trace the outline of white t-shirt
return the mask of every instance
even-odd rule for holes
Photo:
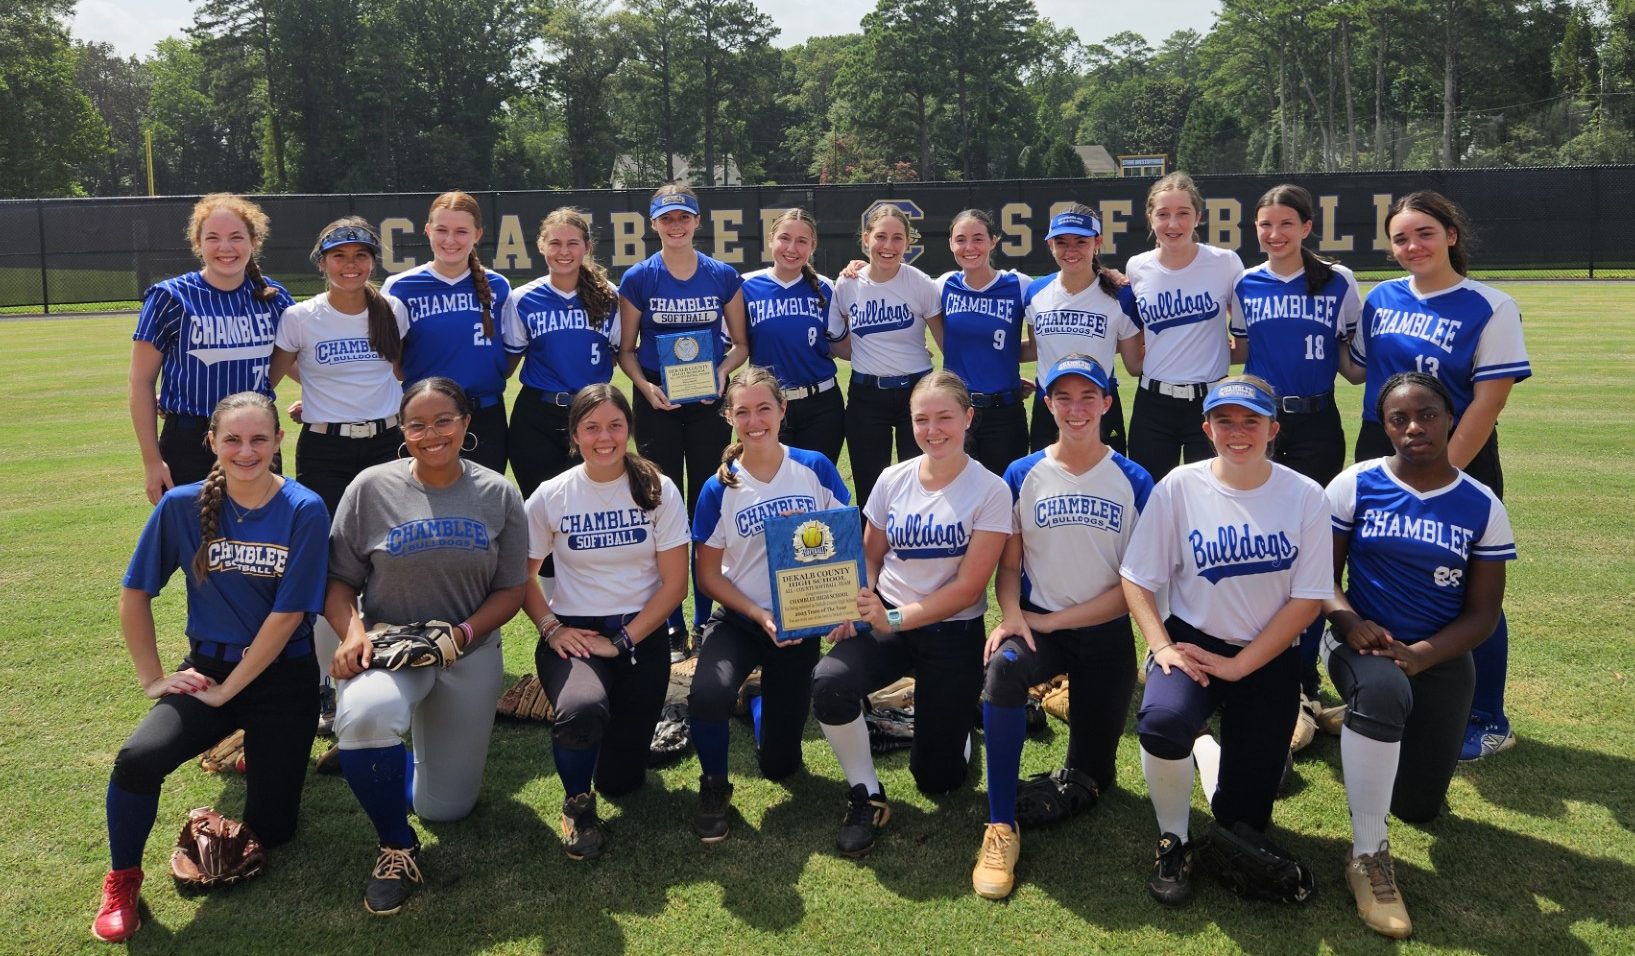
[[[1004,481],[972,459],[955,479],[937,492],[926,491],[918,478],[919,457],[890,466],[881,475],[864,511],[868,522],[885,533],[889,544],[875,591],[896,607],[919,601],[954,580],[975,531],[991,531],[1009,535],[1012,525],[1010,493]],[[981,617],[986,611],[986,592],[974,604],[950,616],[946,620],[966,620]]]
[[[398,413],[403,391],[391,365],[369,345],[368,312],[345,314],[330,305],[327,291],[285,310],[276,334],[275,347],[296,355],[296,366],[302,389],[302,419],[314,423],[349,423],[383,419]],[[395,297],[385,296],[397,320],[400,335],[407,334],[409,319],[405,305]]]
[[[661,586],[656,554],[688,543],[688,531],[685,504],[673,481],[661,475],[661,501],[655,512],[644,512],[634,503],[626,475],[602,484],[589,479],[582,464],[540,485],[524,504],[529,524],[529,558],[554,557],[557,585],[550,605],[557,614],[576,616],[604,616],[638,612]]]
[[[891,280],[881,283],[870,280],[866,271],[855,278],[838,280],[835,285],[835,306],[845,318],[852,338],[852,367],[855,372],[878,376],[901,376],[927,371],[933,364],[926,342],[926,318],[941,314],[941,291],[937,282],[913,266],[904,264]]]
[[[831,460],[815,452],[783,446],[784,458],[772,480],[763,484],[735,463],[736,485],[724,486],[717,475],[712,475],[702,488],[693,518],[693,540],[723,551],[721,564],[724,576],[747,597],[764,609],[771,609],[772,599],[766,552],[765,522],[769,517],[842,507],[850,503],[850,493]]]
[[[1007,470],[1004,479],[1013,496],[1013,531],[1022,538],[1022,598],[1049,612],[1084,604],[1120,584],[1119,569],[1142,511],[1153,489],[1153,481],[1143,468],[1109,448],[1104,458],[1084,473],[1075,476],[1043,450],[1016,461]]]
[[[1227,333],[1227,317],[1236,286],[1244,271],[1238,253],[1200,243],[1192,263],[1177,271],[1160,266],[1157,249],[1133,256],[1126,266],[1135,317],[1145,333],[1146,356],[1143,363],[1144,376],[1170,384],[1212,383],[1227,375],[1229,364],[1229,339]]]
[[[1334,594],[1332,541],[1327,500],[1320,485],[1290,469],[1273,463],[1271,477],[1259,487],[1245,492],[1227,487],[1214,477],[1210,460],[1179,466],[1160,481],[1148,501],[1120,571],[1123,577],[1152,592],[1168,584],[1171,613],[1212,637],[1238,644],[1250,643],[1291,598],[1326,599]]]
[[[1087,355],[1096,360],[1111,377],[1118,343],[1140,334],[1140,328],[1124,310],[1116,298],[1107,294],[1096,280],[1075,295],[1064,290],[1058,273],[1034,281],[1027,290],[1024,320],[1031,330],[1037,347],[1038,365],[1041,374],[1067,355],[1077,353]]]

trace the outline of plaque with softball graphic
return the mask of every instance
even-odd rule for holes
[[[718,399],[718,385],[716,376],[714,330],[705,330],[658,335],[657,344],[665,393],[671,402],[679,404]]]
[[[836,626],[848,620],[857,621],[857,594],[867,583],[859,508],[850,507],[767,518],[765,525],[766,545],[773,603],[772,610],[782,641],[797,640],[824,636]]]

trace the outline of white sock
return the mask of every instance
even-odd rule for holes
[[[964,760],[968,766],[972,757],[974,732],[967,735],[964,747]]]
[[[327,621],[322,615],[316,615],[314,623],[314,648],[320,671],[319,683],[322,687],[329,672],[329,665],[340,643],[339,638]]]
[[[882,793],[876,773],[866,724],[861,714],[851,722],[841,725],[820,724],[827,740],[836,756],[849,785],[863,784],[870,795]]]
[[[1140,751],[1142,767],[1161,834],[1173,833],[1186,843],[1189,836],[1190,802],[1193,783],[1193,764],[1190,758],[1171,760],[1154,756],[1143,747]]]
[[[553,576],[540,577],[540,582],[543,594],[548,604],[554,596],[556,584],[556,578]]]
[[[1400,742],[1382,742],[1367,737],[1345,726],[1340,737],[1343,775],[1354,833],[1352,852],[1354,856],[1377,853],[1387,839],[1387,821],[1401,750]]]
[[[1206,733],[1199,736],[1195,741],[1192,755],[1197,767],[1199,784],[1202,789],[1206,802],[1212,802],[1218,787],[1221,747],[1212,735]]]

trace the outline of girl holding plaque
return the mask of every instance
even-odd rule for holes
[[[688,515],[692,513],[703,485],[716,468],[722,448],[731,440],[731,429],[708,400],[677,403],[666,391],[658,340],[661,335],[686,332],[712,332],[715,351],[717,393],[724,390],[728,375],[748,358],[748,343],[741,276],[730,266],[692,248],[701,209],[692,189],[673,182],[657,189],[650,202],[651,225],[660,242],[660,251],[627,270],[619,283],[620,335],[619,363],[636,391],[634,428],[639,451],[685,492]],[[671,660],[684,660],[690,652],[685,623],[678,608],[670,623]],[[709,599],[695,594],[694,635],[709,616]]]
[[[865,695],[912,671],[916,674],[916,726],[909,767],[920,790],[932,794],[950,792],[966,780],[975,710],[983,679],[986,591],[1012,526],[1010,494],[1004,482],[965,453],[964,440],[973,416],[969,392],[956,374],[940,369],[921,378],[910,395],[911,422],[922,455],[884,470],[864,510],[864,552],[872,585],[858,594],[858,617],[871,625],[871,631],[854,635],[850,623],[837,630],[837,644],[813,671],[813,709],[847,779],[849,808],[836,842],[841,852],[854,857],[868,853],[891,811],[875,771],[861,706]]]
[[[768,517],[845,507],[851,496],[834,464],[821,454],[780,444],[779,434],[788,406],[774,373],[753,365],[732,380],[723,396],[724,414],[736,430],[737,440],[726,448],[718,472],[705,483],[693,520],[693,538],[698,554],[696,573],[699,587],[719,604],[706,625],[689,701],[690,723],[701,766],[700,803],[691,825],[703,843],[717,843],[729,835],[727,812],[733,787],[728,778],[728,719],[740,687],[753,668],[761,666],[763,707],[757,726],[762,775],[776,781],[801,768],[801,739],[810,702],[812,670],[820,656],[820,642],[814,639],[782,642],[774,617],[764,525]]]

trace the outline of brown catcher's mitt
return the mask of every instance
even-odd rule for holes
[[[241,729],[235,731],[200,755],[199,762],[202,769],[209,773],[219,773],[227,771],[245,773],[244,744],[245,732]]]
[[[1069,721],[1069,680],[1064,676],[1058,676],[1045,684],[1039,685],[1030,691],[1041,703],[1046,713],[1064,722]]]
[[[518,720],[550,722],[553,718],[549,701],[541,683],[534,674],[526,674],[515,683],[502,695],[495,708],[500,716]]]
[[[222,885],[229,885],[259,874],[265,865],[265,854],[259,841],[245,824],[223,816],[209,807],[192,809],[180,833],[170,862],[173,876],[182,888],[207,889]]]

